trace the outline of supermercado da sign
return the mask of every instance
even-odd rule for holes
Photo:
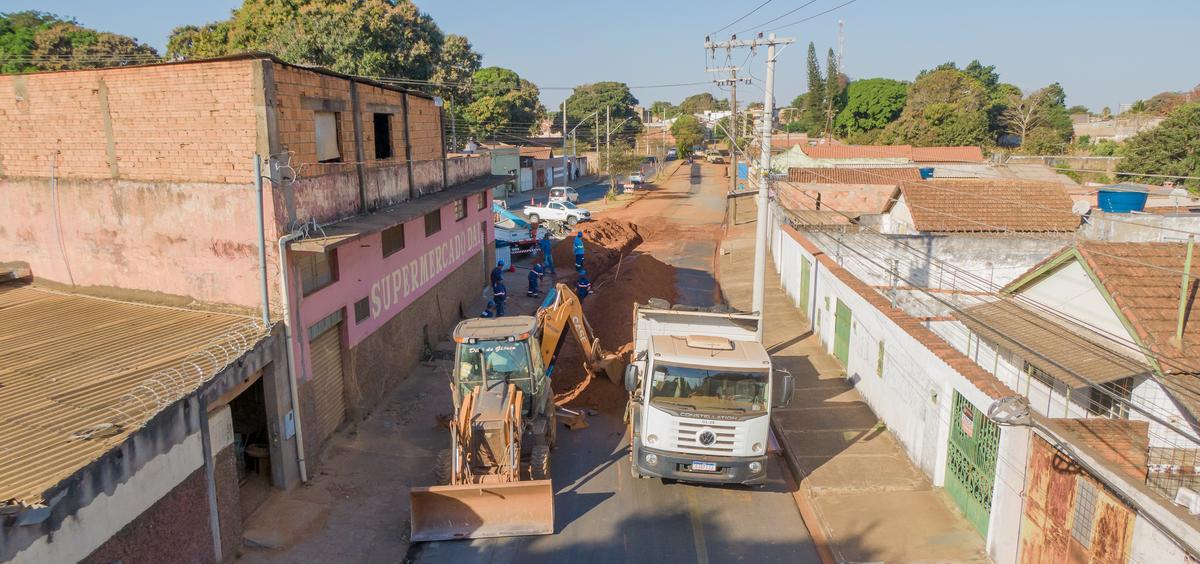
[[[383,276],[372,284],[369,295],[371,318],[376,319],[383,317],[390,317],[395,309],[404,307],[421,295],[434,283],[441,279],[444,274],[458,267],[469,257],[476,253],[483,246],[485,234],[476,228],[467,228],[436,245]]]

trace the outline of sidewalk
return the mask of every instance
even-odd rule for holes
[[[824,539],[838,561],[934,561],[987,562],[983,539],[956,509],[943,491],[934,487],[846,379],[842,366],[811,333],[809,321],[778,285],[778,276],[769,254],[765,298],[765,343],[777,365],[787,369],[795,376],[795,391],[791,406],[774,411],[772,423],[785,455],[801,486],[794,495],[814,539]],[[731,306],[749,311],[752,291],[755,222],[730,227],[722,246],[718,275],[722,290]]]

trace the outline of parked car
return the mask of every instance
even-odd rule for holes
[[[572,203],[577,203],[579,199],[579,193],[572,187],[552,187],[549,191],[549,196],[548,200],[551,202],[560,201],[566,201]]]
[[[591,212],[570,202],[564,201],[552,201],[543,206],[533,205],[524,207],[523,212],[531,222],[538,222],[542,220],[549,220],[565,222],[569,225],[573,225],[581,221],[591,220]]]
[[[630,183],[634,184],[636,186],[641,184],[645,182],[644,175],[640,173],[635,173],[630,175],[628,179]]]
[[[678,154],[676,149],[672,148],[667,151],[666,156],[666,160],[671,161],[669,160],[673,160],[677,158]]]

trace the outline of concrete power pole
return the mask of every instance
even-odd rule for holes
[[[718,79],[713,82],[719,85],[727,85],[731,87],[731,120],[726,133],[731,139],[731,151],[730,186],[728,191],[733,192],[737,190],[737,167],[738,157],[736,144],[738,131],[737,122],[737,112],[738,108],[736,94],[738,82],[737,73],[740,69],[736,67],[724,67],[718,68],[706,69],[710,72],[729,72],[731,76],[727,79]],[[749,79],[740,79],[748,83]]]
[[[611,106],[606,106],[606,150],[605,155],[606,173],[609,177],[610,189],[611,193],[615,187],[615,183],[612,178],[611,169]]]
[[[569,178],[568,166],[567,137],[568,135],[567,122],[568,124],[565,99],[562,103],[562,133],[563,137],[562,148],[563,154],[562,158],[563,166],[563,185],[567,186]],[[554,185],[552,177],[551,179],[551,185]]]
[[[760,164],[758,175],[757,214],[754,266],[754,281],[752,297],[752,311],[762,315],[764,306],[766,271],[766,251],[769,192],[769,185],[774,103],[773,95],[776,54],[776,46],[794,43],[795,39],[776,39],[775,34],[771,33],[765,39],[760,35],[752,40],[742,40],[732,39],[726,42],[715,43],[706,38],[705,48],[709,50],[748,47],[752,49],[762,46],[768,47],[767,62],[767,72],[764,96]],[[758,341],[762,341],[764,323],[760,320],[757,333]]]

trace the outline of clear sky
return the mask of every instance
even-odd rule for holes
[[[806,43],[815,41],[823,63],[825,49],[836,48],[838,19],[845,20],[845,70],[852,78],[885,77],[911,80],[918,71],[952,59],[962,65],[974,58],[996,66],[1002,80],[1029,90],[1058,80],[1068,94],[1068,105],[1083,104],[1096,111],[1167,90],[1186,90],[1200,83],[1200,48],[1195,35],[1200,26],[1200,0],[1155,0],[1136,2],[1109,0],[1010,0],[1002,3],[967,0],[858,0],[843,8],[776,32],[798,40],[779,55],[776,76],[778,100],[785,104],[805,89]],[[417,0],[445,32],[467,35],[486,64],[508,67],[542,87],[544,104],[555,107],[570,91],[551,88],[605,80],[623,81],[633,86],[708,81],[702,44],[705,36],[761,4],[761,0],[691,0],[678,2],[547,0]],[[162,50],[172,27],[224,19],[239,0],[0,0],[0,11],[36,9],[74,17],[84,25],[134,36]],[[809,0],[773,0],[756,13],[713,37],[727,38],[729,33],[761,29],[759,25],[803,4]],[[645,105],[659,99],[677,102],[687,95],[707,90],[722,98],[726,94],[713,86],[695,85],[671,88],[637,88],[634,93]],[[766,28],[796,21],[842,4],[846,0],[818,0]],[[762,101],[761,82],[739,89],[739,101]],[[753,77],[765,78],[762,52],[748,61]],[[738,66],[746,59],[744,49],[732,61]],[[714,62],[726,64],[724,52]]]

